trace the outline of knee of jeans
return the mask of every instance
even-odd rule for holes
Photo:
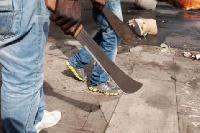
[[[30,67],[32,65],[26,66],[27,65],[21,66],[23,65],[13,63],[12,65],[11,63],[9,64],[4,63],[2,64],[6,67],[2,67],[2,81],[5,86],[6,87],[11,90],[12,90],[12,88],[18,89],[19,91],[22,90],[26,90],[30,89],[35,88],[38,86],[41,87],[43,82],[44,74],[42,69],[37,69],[37,65]]]
[[[39,94],[37,93],[40,91],[36,91],[36,89],[34,87],[30,88],[20,88],[9,84],[3,83],[1,89],[2,108],[9,109],[7,110],[19,109],[25,107],[25,108],[31,105],[32,102],[37,98]]]

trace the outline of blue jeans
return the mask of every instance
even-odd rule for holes
[[[117,53],[118,46],[120,43],[120,39],[113,30],[107,21],[105,17],[102,12],[97,10],[93,9],[93,17],[96,22],[100,28],[99,32],[97,32],[97,33],[93,38],[95,41],[102,49],[112,61],[114,61]],[[84,68],[86,64],[90,63],[92,60],[92,56],[87,52],[85,48],[82,48],[76,55],[70,58],[69,57],[69,62],[73,67],[78,68]],[[92,75],[90,79],[90,86],[97,86],[101,84],[102,83],[106,83],[104,82],[108,81],[109,77],[98,64],[95,64],[94,68],[93,69]],[[107,0],[107,7],[112,10],[112,11],[119,19],[123,20],[120,0]]]
[[[3,133],[36,133],[35,125],[41,120],[44,111],[45,105],[43,89],[44,65],[44,49],[47,39],[48,35],[49,19],[49,12],[45,5],[45,0],[0,0],[0,61],[2,64],[2,70],[1,103],[1,117],[3,124]]]

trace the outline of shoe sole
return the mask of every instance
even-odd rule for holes
[[[87,80],[80,78],[80,77],[74,68],[74,67],[71,66],[67,60],[66,63],[67,66],[76,77],[77,78],[79,78],[77,79],[84,82],[88,81]]]
[[[61,120],[61,113],[59,114],[59,119],[57,119],[57,121],[55,121],[54,123],[48,125],[49,126],[41,127],[39,126],[41,122],[38,122],[38,124],[36,125],[36,127],[35,127],[37,131],[37,133],[40,133],[40,131],[42,131],[43,129],[49,128],[54,126],[57,125],[60,120]],[[38,129],[38,128],[40,128]],[[39,125],[38,124],[39,124]],[[39,126],[39,127],[38,126]]]
[[[111,93],[100,90],[96,88],[90,87],[89,86],[89,90],[93,92],[97,92],[110,96],[116,96],[122,94],[120,93]]]
[[[42,131],[44,129],[52,127],[56,125],[57,125],[57,123],[62,119],[59,119],[56,123],[52,124],[47,127],[37,130],[37,133],[41,133],[39,132]]]

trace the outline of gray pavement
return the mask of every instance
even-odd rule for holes
[[[45,75],[45,91],[48,111],[56,109],[62,111],[62,119],[56,126],[43,131],[50,133],[200,133],[200,100],[199,96],[200,82],[200,65],[199,60],[195,60],[183,57],[182,53],[187,50],[192,50],[196,53],[200,52],[199,32],[200,28],[198,24],[200,19],[195,10],[190,12],[178,9],[164,3],[159,3],[155,11],[149,11],[135,10],[132,3],[126,0],[122,3],[125,24],[130,19],[140,16],[148,18],[155,18],[158,24],[159,32],[158,36],[148,36],[144,38],[138,38],[136,47],[128,47],[122,44],[119,48],[119,52],[116,59],[116,64],[127,74],[134,79],[143,83],[143,87],[136,93],[129,95],[124,94],[116,97],[106,96],[98,93],[90,92],[87,88],[87,83],[81,82],[75,79],[73,75],[65,65],[65,61],[76,53],[82,46],[75,40],[68,36],[63,36],[62,32],[53,24],[51,24],[49,40],[46,48]],[[88,1],[83,1],[84,7],[84,13],[83,24],[85,28],[92,37],[98,29],[98,28],[92,20],[91,15],[91,7]],[[87,66],[86,71],[89,75],[91,73],[92,63]],[[160,43],[164,43],[170,47],[167,50],[160,47]],[[185,20],[183,16],[188,14],[193,18]]]
[[[60,110],[62,113],[62,119],[56,126],[43,130],[42,133],[200,133],[200,61],[183,57],[182,53],[188,49],[195,53],[200,53],[199,38],[198,38],[200,27],[193,25],[193,33],[191,27],[181,27],[189,34],[180,34],[183,32],[175,32],[171,29],[171,33],[166,34],[163,39],[151,39],[155,38],[149,35],[145,38],[141,39],[145,41],[139,41],[138,46],[126,49],[126,46],[122,45],[116,59],[116,64],[127,74],[134,79],[143,83],[143,87],[137,92],[129,95],[123,94],[119,96],[106,96],[102,94],[92,92],[87,89],[87,83],[78,81],[66,66],[65,61],[76,53],[82,46],[75,40],[68,36],[64,36],[60,30],[53,24],[51,24],[49,37],[45,52],[46,53],[45,62],[45,79],[44,83],[45,97],[48,111],[55,110]],[[93,24],[92,20],[88,19],[83,22],[91,22],[90,25],[85,26],[91,36],[97,31],[97,27]],[[159,23],[160,34],[166,31],[169,31],[168,27],[171,23]],[[86,67],[86,72],[90,75],[93,64],[93,62]],[[162,3],[159,4],[157,12],[164,13]],[[159,47],[160,43],[164,43],[171,47],[167,49]],[[135,16],[133,15],[124,13],[126,20]],[[123,9],[128,9],[127,3],[124,3]],[[192,24],[199,22],[195,20],[191,20]],[[160,17],[155,15],[154,17],[163,20]],[[86,12],[92,11],[89,8]],[[136,12],[131,7],[130,10]],[[149,41],[151,45],[146,44]],[[197,34],[195,37],[194,32]],[[191,46],[190,44],[196,44]]]
[[[80,133],[84,132],[93,133],[170,133],[200,133],[200,105],[199,93],[200,81],[200,65],[199,61],[185,58],[182,55],[183,50],[171,48],[164,52],[162,52],[163,48],[156,46],[150,46],[144,45],[138,46],[132,49],[132,52],[126,52],[117,55],[116,64],[127,74],[133,78],[143,83],[144,86],[136,93],[129,95],[123,95],[115,97],[107,96],[97,93],[90,92],[87,88],[87,83],[77,81],[69,70],[69,69],[65,67],[65,62],[69,57],[62,54],[66,52],[60,49],[65,48],[65,45],[55,49],[51,48],[58,46],[53,43],[48,42],[46,49],[46,58],[45,67],[46,65],[45,81],[44,85],[48,110],[52,110],[57,109],[62,111],[62,120],[55,127],[47,129],[48,133]],[[69,41],[77,46],[80,47],[76,41]],[[71,51],[73,54],[78,50],[74,47]],[[91,67],[87,67],[87,71],[91,71]],[[68,41],[64,42],[68,45]]]

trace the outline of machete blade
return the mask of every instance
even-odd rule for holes
[[[105,6],[102,11],[103,12],[105,16],[112,28],[115,32],[121,39],[124,43],[130,45],[134,45],[135,41],[136,41],[137,37],[130,29],[127,25],[122,22],[112,11]]]
[[[115,82],[122,90],[123,92],[128,93],[133,93],[137,91],[142,87],[142,83],[139,82],[134,80],[123,72],[115,63],[111,60],[110,59],[96,43],[89,35],[84,29],[81,29],[79,33],[78,34],[75,38],[82,44],[91,55],[105,71]]]

